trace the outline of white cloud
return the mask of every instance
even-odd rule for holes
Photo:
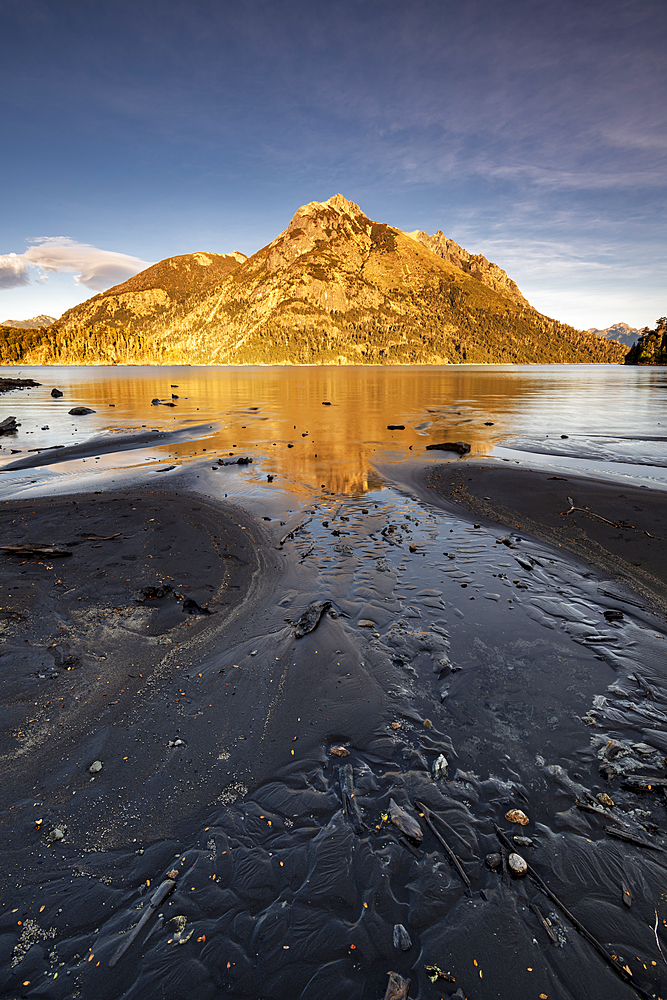
[[[31,284],[29,266],[38,270],[37,281],[42,280],[49,273],[65,272],[73,274],[75,282],[91,290],[99,292],[126,280],[148,267],[151,263],[123,253],[105,250],[64,237],[45,237],[34,241],[25,253],[0,255],[0,289],[7,289]]]
[[[82,244],[66,237],[45,237],[38,240],[22,256],[26,262],[47,272],[65,272],[74,273],[76,282],[94,291],[102,291],[115,284],[125,281],[150,265],[150,263],[126,254],[105,250],[86,244]]]
[[[0,289],[8,289],[23,286],[30,284],[30,280],[27,267],[25,261],[22,256],[11,253],[12,254],[0,255]]]

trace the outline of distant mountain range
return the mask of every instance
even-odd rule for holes
[[[6,320],[0,323],[0,326],[15,328],[30,329],[41,328],[49,326],[55,322],[55,318],[43,314],[24,320]]]
[[[592,328],[588,330],[589,333],[622,343],[630,347],[634,346],[638,341],[641,331],[626,324],[627,323],[620,322],[604,329],[600,329]]]
[[[432,236],[420,230],[410,234],[368,218],[358,206],[338,194],[324,203],[313,202],[299,208],[283,233],[252,256],[202,252],[169,258],[71,309],[47,329],[0,335],[0,359],[5,363],[64,364],[344,364],[539,363],[622,362],[626,350],[618,344],[547,318],[534,310],[504,271],[481,256],[469,253],[439,232]]]

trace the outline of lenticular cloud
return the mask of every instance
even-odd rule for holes
[[[68,272],[74,274],[74,280],[79,284],[94,291],[102,291],[133,276],[148,267],[151,263],[126,254],[105,250],[86,244],[82,244],[66,237],[45,237],[38,240],[23,254],[0,255],[0,288],[10,288],[30,284],[28,265],[40,269],[42,273]]]

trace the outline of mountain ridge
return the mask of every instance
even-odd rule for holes
[[[620,362],[626,352],[620,346],[545,317],[534,310],[502,269],[479,255],[472,255],[442,235],[415,234],[369,219],[359,206],[338,194],[324,202],[311,202],[298,208],[285,230],[253,255],[200,253],[170,258],[68,310],[49,330],[49,343],[31,347],[23,363],[114,364],[382,364]]]

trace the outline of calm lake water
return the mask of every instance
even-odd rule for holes
[[[632,480],[667,489],[667,370],[595,365],[589,366],[468,366],[361,368],[193,368],[23,368],[19,374],[43,383],[40,388],[0,396],[1,416],[15,415],[22,425],[18,435],[2,439],[0,468],[32,449],[79,444],[105,435],[98,454],[64,462],[66,451],[52,465],[3,477],[2,495],[27,479],[33,487],[71,488],[73,480],[86,481],[95,476],[142,475],[137,469],[150,464],[152,469],[176,463],[166,478],[208,459],[242,455],[254,458],[245,474],[246,488],[259,476],[274,475],[276,484],[309,494],[325,488],[329,493],[354,494],[378,485],[375,462],[399,462],[422,455],[427,444],[460,439],[471,444],[471,458],[487,457]],[[176,439],[116,452],[113,441],[144,429],[178,433]],[[82,404],[97,411],[85,417],[71,417],[68,410]],[[153,398],[172,402],[174,406],[150,405]],[[65,393],[59,400],[50,396],[52,386]],[[405,424],[405,430],[388,430],[388,424]],[[5,367],[0,374],[17,375],[19,370]]]

